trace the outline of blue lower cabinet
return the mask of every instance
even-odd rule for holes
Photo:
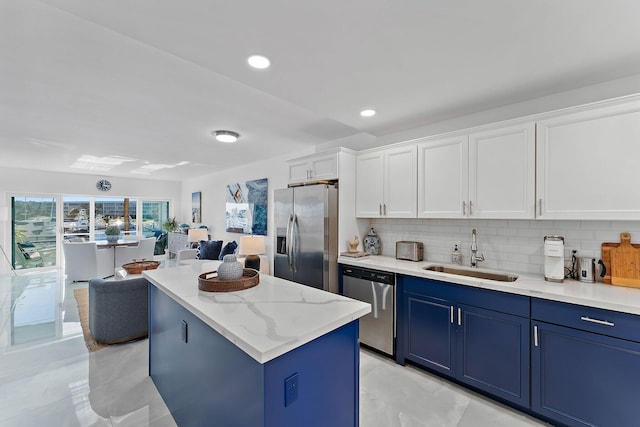
[[[357,320],[318,338],[264,364],[259,363],[154,286],[149,286],[149,374],[179,426],[272,427],[326,426],[357,427],[359,420],[359,353]]]
[[[398,310],[398,322],[401,328],[398,334],[398,351],[397,362],[402,364],[406,360],[455,379],[504,400],[525,408],[529,408],[529,302],[528,298],[431,280],[400,276],[398,282],[402,296]],[[490,308],[479,307],[471,304],[485,305]],[[513,315],[514,311],[525,316]]]
[[[640,424],[640,343],[575,329],[541,322],[533,322],[534,333],[538,332],[532,350],[532,410],[536,413],[570,426],[635,426]]]
[[[462,382],[525,408],[529,408],[529,350],[529,319],[513,315],[466,305],[458,305],[459,317],[457,323],[458,353],[456,378]]]
[[[406,327],[405,357],[409,360],[447,375],[454,377],[456,340],[455,338],[456,332],[450,321],[453,305],[448,301],[439,299],[413,295],[409,295],[404,298],[404,304],[406,308],[405,329]]]

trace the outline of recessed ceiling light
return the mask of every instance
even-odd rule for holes
[[[376,113],[376,111],[372,109],[361,110],[360,115],[363,117],[370,117],[375,115]]]
[[[212,133],[218,141],[225,143],[233,143],[237,141],[239,137],[239,134],[235,132],[231,131],[223,130],[219,130],[212,132]]]
[[[270,65],[270,60],[266,57],[262,55],[252,55],[247,60],[250,66],[257,69],[265,69],[269,67]]]

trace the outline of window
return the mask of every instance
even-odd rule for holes
[[[55,197],[40,197],[16,196],[11,198],[12,208],[12,233],[13,239],[12,263],[14,269],[24,269],[56,265],[57,254],[56,247],[56,213],[57,205]]]
[[[78,241],[90,241],[91,211],[91,199],[87,196],[73,197],[75,196],[63,196],[63,231],[65,240]]]
[[[11,227],[12,238],[11,262],[15,270],[57,265],[61,258],[58,254],[62,240],[82,241],[105,240],[104,231],[107,225],[118,225],[123,236],[140,234],[157,239],[156,248],[156,255],[163,254],[167,244],[167,234],[163,227],[164,222],[169,218],[170,202],[165,200],[141,200],[137,198],[128,198],[77,196],[35,196],[15,195],[11,197],[12,217]]]
[[[94,232],[95,240],[105,240],[104,229],[109,225],[117,225],[124,236],[132,235],[136,235],[137,222],[137,203],[136,199],[130,198],[96,198],[95,203],[95,225]]]

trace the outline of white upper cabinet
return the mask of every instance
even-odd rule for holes
[[[636,101],[560,116],[537,123],[537,214],[540,219],[625,219],[640,220],[640,102]]]
[[[535,129],[534,122],[469,134],[469,201],[468,212],[470,217],[501,219],[533,219],[535,215]]]
[[[415,144],[386,150],[358,154],[356,161],[356,213],[358,217],[373,218],[383,217],[394,218],[416,218],[416,185],[417,181],[416,148]]]
[[[382,202],[384,198],[384,156],[382,152],[372,152],[374,153],[361,154],[357,155],[356,164],[356,215],[359,217],[366,217],[371,218],[382,217]]]
[[[423,142],[418,145],[418,216],[424,218],[483,218],[506,219],[534,218],[535,198],[535,130],[533,122],[498,128],[445,139]]]
[[[465,135],[457,137],[420,143],[418,147],[418,216],[425,218],[463,218],[466,214],[466,204],[468,200],[468,137]]]
[[[339,152],[334,152],[330,153],[324,153],[313,155],[291,160],[288,163],[289,172],[288,179],[288,183],[299,183],[322,180],[333,180],[338,179],[338,172]]]

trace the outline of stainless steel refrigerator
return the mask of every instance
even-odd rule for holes
[[[275,276],[317,288],[336,293],[338,292],[337,262],[338,208],[337,185],[317,184],[283,189],[274,191],[276,240],[275,244],[274,271]]]

